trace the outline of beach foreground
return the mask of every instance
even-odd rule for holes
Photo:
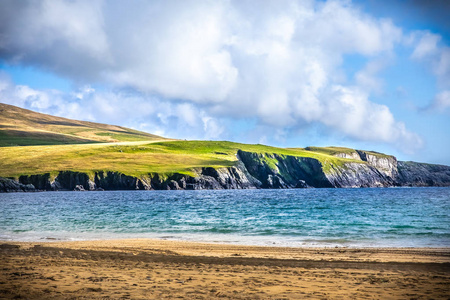
[[[0,245],[0,299],[171,299],[175,298],[196,299],[228,298],[233,299],[407,299],[448,299],[450,292],[450,249],[418,248],[406,249],[303,248],[259,247],[142,239],[138,240],[117,240],[33,243],[23,242],[8,242]]]

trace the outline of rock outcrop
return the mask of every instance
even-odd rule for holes
[[[369,165],[375,168],[380,172],[392,179],[396,178],[398,175],[397,159],[393,156],[387,155],[381,153],[377,153],[372,151],[356,150],[350,152],[344,152],[340,153],[338,152],[332,155],[337,157],[367,162]]]
[[[239,150],[236,155],[238,160],[234,166],[225,168],[204,167],[192,170],[190,175],[181,173],[165,174],[152,173],[137,177],[110,171],[99,171],[88,174],[81,172],[61,171],[55,177],[49,173],[34,175],[26,175],[20,176],[18,181],[0,177],[0,192],[23,191],[47,191],[66,190],[70,191],[119,190],[183,190],[272,188],[276,189],[293,188],[325,187],[332,188],[378,187],[405,186],[450,186],[450,166],[435,165],[411,162],[398,162],[395,157],[366,151],[356,150],[355,154],[335,155],[341,157],[347,158],[347,160],[339,160],[339,165],[330,161],[324,164],[316,158],[291,156],[272,153],[258,153]]]
[[[253,176],[262,182],[262,188],[296,188],[303,187],[302,182],[304,182],[311,187],[334,187],[338,188],[361,187],[387,187],[396,185],[395,179],[397,175],[397,160],[393,157],[379,157],[372,155],[365,155],[359,159],[362,162],[354,162],[350,161],[339,165],[334,165],[330,163],[325,172],[322,163],[317,159],[305,157],[283,156],[277,154],[255,153],[240,151],[239,156],[251,174]]]
[[[375,167],[374,167],[369,164],[356,163],[352,162],[348,162],[341,166],[336,166],[332,165],[326,175],[332,186],[338,188],[374,187],[385,187],[394,186],[395,184],[394,180]]]
[[[52,190],[52,187],[50,181],[50,176],[49,172],[44,174],[32,175],[23,175],[19,177],[19,183],[25,185],[32,185],[37,190]]]
[[[239,150],[237,154],[239,159],[252,177],[256,178],[261,184],[260,188],[297,188],[306,186],[317,187],[333,187],[327,178],[323,170],[322,164],[318,160],[307,157],[299,157],[286,155],[282,155],[270,153],[262,153],[248,152]]]
[[[382,154],[364,151],[362,150],[356,150],[360,157],[362,161],[366,162],[370,165],[376,168],[376,169],[392,179],[395,179],[398,175],[398,164],[397,160],[394,156],[390,156]]]
[[[34,185],[30,184],[23,184],[9,178],[4,178],[0,177],[0,192],[32,192],[36,191]]]
[[[412,162],[406,162],[398,161],[398,169],[397,184],[401,186],[450,186],[450,168],[449,166]]]

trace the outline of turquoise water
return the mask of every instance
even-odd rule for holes
[[[450,247],[450,188],[369,188],[365,189],[315,189],[269,190],[139,191],[10,193],[0,195],[0,240],[39,241],[129,238],[153,238],[241,244],[287,246],[338,246],[361,247]]]

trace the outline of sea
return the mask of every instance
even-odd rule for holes
[[[423,188],[392,188],[245,190],[150,191],[52,192],[22,193],[0,193],[0,241],[65,241],[111,239],[146,238],[246,245],[301,247],[450,247],[450,188],[427,187]]]

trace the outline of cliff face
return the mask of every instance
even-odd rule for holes
[[[394,180],[390,177],[386,175],[381,171],[374,167],[368,164],[364,164],[350,162],[345,164],[342,167],[332,166],[327,175],[326,175],[333,187],[342,188],[371,187],[385,187],[394,186],[395,184]]]
[[[410,162],[398,162],[398,172],[397,181],[398,185],[405,186],[450,186],[450,167],[442,165],[435,165],[422,163]]]
[[[315,159],[306,157],[284,156],[276,154],[247,152],[239,150],[237,154],[239,159],[250,174],[261,183],[261,188],[287,188],[316,187],[332,187],[324,173],[321,163]]]
[[[384,187],[395,186],[397,185],[398,171],[397,160],[395,157],[361,150],[355,150],[355,152],[349,153],[336,153],[334,156],[360,161],[366,163],[352,162],[348,162],[339,167],[333,165],[328,172],[327,177],[334,187]]]
[[[352,160],[336,164],[330,163],[325,167],[318,159],[307,157],[301,157],[268,153],[258,153],[239,150],[237,154],[238,162],[232,167],[215,169],[211,167],[197,168],[193,176],[178,173],[170,174],[161,174],[153,173],[138,177],[130,176],[116,172],[106,171],[99,171],[89,175],[81,172],[63,171],[53,178],[50,174],[30,175],[24,175],[20,177],[18,182],[10,179],[0,178],[0,192],[19,191],[50,190],[174,190],[223,189],[280,188],[334,187],[338,188],[408,186],[450,186],[450,166],[424,164],[412,162],[398,162],[395,157],[358,150],[351,156]],[[338,154],[334,156],[343,157]]]
[[[54,179],[48,173],[39,175],[24,175],[19,177],[19,182],[8,179],[3,179],[0,183],[0,191],[6,192],[11,191],[40,190],[78,190],[76,191],[95,190],[188,190],[211,189],[243,189],[260,188],[262,184],[248,173],[241,161],[236,166],[227,168],[216,169],[209,167],[201,168],[197,170],[195,176],[191,176],[177,173],[168,175],[163,175],[156,173],[149,174],[138,178],[116,172],[104,171],[95,172],[93,178],[90,178],[88,174],[77,172],[68,171],[60,172]],[[8,182],[8,186],[3,189],[3,181]]]
[[[0,192],[31,192],[36,191],[35,187],[31,184],[25,184],[27,185],[18,182],[12,179],[6,178],[1,178],[0,176]]]
[[[360,150],[356,150],[360,157],[362,161],[366,162],[370,165],[374,167],[379,171],[385,175],[393,179],[398,176],[398,164],[397,159],[393,156],[382,155]]]

